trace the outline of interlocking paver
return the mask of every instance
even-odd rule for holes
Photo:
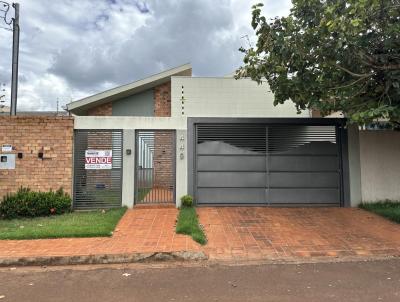
[[[138,209],[128,210],[119,223],[112,237],[108,238],[74,238],[27,240],[0,240],[0,258],[21,257],[58,256],[91,255],[156,252],[172,252],[185,250],[196,251],[200,249],[199,245],[194,242],[186,244],[187,236],[175,234],[175,224],[178,211],[174,208],[140,208]],[[162,244],[158,244],[162,236],[168,240]]]
[[[175,234],[175,225],[178,212],[175,208],[163,207],[159,208],[139,207],[128,211],[121,220],[111,238],[78,238],[27,240],[0,240],[0,258],[22,257],[93,255],[135,253],[190,251],[204,251],[211,259],[222,260],[286,259],[296,257],[328,257],[400,255],[400,225],[388,221],[378,216],[359,209],[329,208],[262,208],[258,207],[198,208],[200,223],[204,226],[208,240],[207,245],[202,247],[187,236]]]
[[[255,207],[223,207],[219,208],[198,208],[200,222],[204,227],[209,240],[204,249],[211,259],[249,259],[253,260],[269,258],[315,257],[368,256],[381,255],[396,256],[400,255],[400,225],[390,222],[383,218],[359,209],[339,208],[277,208]]]

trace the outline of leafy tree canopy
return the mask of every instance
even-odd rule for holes
[[[245,53],[244,66],[238,69],[236,77],[249,77],[260,83],[266,80],[275,96],[275,105],[281,104],[290,99],[295,103],[298,110],[303,110],[309,108],[319,110],[324,115],[337,111],[341,111],[352,120],[360,124],[383,118],[398,125],[400,121],[400,0],[293,0],[293,6],[288,17],[278,17],[267,20],[262,14],[262,3],[252,7],[252,25],[257,37],[257,46],[239,50]]]

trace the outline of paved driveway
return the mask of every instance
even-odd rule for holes
[[[286,259],[296,257],[316,257],[329,256],[333,257],[350,256],[400,256],[400,226],[385,219],[360,209],[340,208],[287,208],[243,207],[222,207],[220,208],[198,208],[200,222],[204,225],[209,241],[205,249],[211,259],[224,259],[228,260],[243,259]]]
[[[15,258],[53,256],[66,256],[101,255],[165,252],[204,251],[210,259],[221,260],[288,260],[295,258],[323,256],[400,256],[400,225],[392,223],[380,217],[358,209],[330,208],[271,208],[249,207],[214,208],[198,208],[200,222],[204,225],[208,239],[208,245],[200,246],[188,236],[175,234],[175,225],[178,212],[175,208],[162,208],[152,209],[139,207],[128,211],[121,220],[111,238],[86,238],[23,240],[0,240],[0,258]]]

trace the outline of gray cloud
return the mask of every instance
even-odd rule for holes
[[[192,63],[195,75],[204,76],[224,75],[231,72],[241,64],[242,55],[237,50],[242,45],[246,46],[247,42],[242,36],[249,35],[253,39],[250,24],[252,2],[245,0],[169,0],[152,0],[144,1],[124,0],[82,1],[64,0],[57,1],[43,0],[28,1],[21,0],[21,16],[23,33],[21,37],[21,76],[25,79],[20,86],[20,107],[32,109],[53,109],[57,98],[64,103],[113,86],[130,82],[165,69],[188,62]],[[270,16],[281,15],[288,11],[288,0],[284,2],[267,0],[265,12]],[[8,77],[9,58],[0,57],[0,81]],[[7,44],[0,44],[0,53],[11,51]],[[10,41],[10,36],[0,32],[0,39]]]

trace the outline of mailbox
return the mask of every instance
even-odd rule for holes
[[[0,169],[15,169],[15,154],[0,154]]]

